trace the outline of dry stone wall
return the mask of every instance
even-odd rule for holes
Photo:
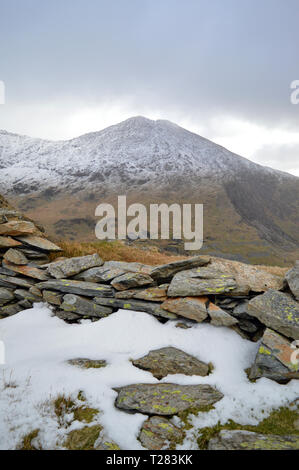
[[[174,321],[178,327],[189,328],[195,323],[208,322],[216,326],[230,327],[249,341],[262,341],[258,354],[249,374],[252,381],[263,376],[282,383],[299,378],[298,366],[290,360],[294,355],[294,345],[299,340],[298,263],[287,274],[285,279],[249,265],[222,259],[199,256],[159,266],[113,261],[104,262],[98,254],[72,258],[59,258],[51,263],[48,254],[61,251],[60,247],[48,240],[43,233],[43,229],[17,211],[13,210],[3,199],[0,211],[0,319],[5,318],[32,307],[33,303],[44,302],[50,305],[54,315],[69,323],[78,322],[83,319],[97,321],[121,309],[145,312],[156,317],[161,322]],[[175,368],[177,353],[163,354],[160,365],[162,371],[167,358]],[[149,358],[142,367],[150,368]]]

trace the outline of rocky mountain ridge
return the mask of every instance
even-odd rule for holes
[[[239,172],[254,171],[262,171],[281,180],[295,177],[282,172],[261,166],[234,154],[222,147],[206,139],[188,131],[168,121],[154,121],[141,117],[135,117],[98,132],[89,133],[67,141],[52,142],[4,132],[0,132],[0,176],[4,183],[4,193],[13,194],[21,190],[17,187],[20,183],[25,193],[33,193],[41,183],[46,189],[50,187],[60,190],[62,186],[70,190],[77,189],[82,190],[82,183],[85,189],[92,189],[96,183],[127,188],[127,183],[145,186],[148,182],[152,186],[163,187],[175,177],[186,176],[197,184],[199,178],[211,178],[226,180]]]
[[[53,236],[81,240],[95,240],[94,229],[96,221],[94,215],[96,206],[102,202],[114,203],[117,195],[126,194],[130,202],[140,202],[147,206],[152,203],[204,203],[205,245],[207,252],[225,256],[234,253],[242,261],[267,263],[269,257],[274,265],[292,261],[298,257],[299,181],[297,177],[253,163],[208,140],[167,121],[154,121],[137,116],[98,132],[90,133],[68,141],[51,142],[3,132],[0,133],[0,176],[4,195],[8,195],[14,204],[36,220],[40,221]]]

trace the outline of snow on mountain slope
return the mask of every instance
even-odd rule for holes
[[[99,183],[116,186],[129,184],[162,186],[169,184],[172,178],[183,176],[196,184],[200,178],[226,179],[239,173],[248,170],[274,174],[279,178],[292,176],[267,168],[262,167],[234,154],[210,141],[188,131],[168,121],[154,121],[141,117],[135,117],[101,131],[87,134],[68,141],[53,142],[12,134],[4,131],[0,131],[0,175],[2,190],[5,194],[28,193],[36,191],[41,187],[45,188],[84,189],[92,188]]]

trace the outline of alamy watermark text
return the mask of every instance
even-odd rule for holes
[[[126,196],[118,196],[117,213],[117,219],[115,209],[111,204],[103,203],[97,206],[95,213],[96,217],[101,217],[101,220],[97,223],[95,231],[97,238],[102,240],[107,239],[111,240],[128,238],[132,240],[140,239],[144,240],[149,238],[153,240],[167,240],[174,239],[179,240],[183,239],[188,241],[184,243],[185,250],[198,250],[202,247],[203,241],[203,204],[175,204],[168,205],[164,203],[158,204],[149,204],[149,211],[143,204],[135,203],[127,207],[127,203]]]

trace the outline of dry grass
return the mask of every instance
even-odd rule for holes
[[[36,429],[24,436],[23,437],[22,441],[18,447],[16,448],[19,450],[34,450],[34,451],[38,450],[42,450],[40,446],[36,447],[32,442],[33,440],[37,438],[39,433],[39,429]]]
[[[98,253],[104,261],[108,261],[113,260],[129,262],[138,262],[149,265],[167,264],[168,263],[186,258],[186,256],[177,256],[159,252],[158,248],[154,246],[152,247],[147,246],[142,249],[141,247],[131,246],[127,245],[120,241],[106,242],[108,241],[86,242],[58,241],[59,246],[63,249],[63,253],[53,253],[51,256],[51,261],[61,256],[70,257],[82,256],[91,254]],[[284,277],[286,272],[290,269],[291,266],[286,267],[259,265],[255,265],[256,267],[274,275],[276,275]]]
[[[163,264],[185,258],[183,257],[173,256],[162,253],[160,253],[156,247],[144,249],[126,245],[120,241],[106,242],[108,241],[88,242],[83,242],[59,241],[58,244],[63,249],[63,253],[52,254],[51,259],[53,260],[60,256],[71,257],[81,256],[98,253],[104,261],[108,261],[113,260],[129,262],[139,262],[150,265]]]

